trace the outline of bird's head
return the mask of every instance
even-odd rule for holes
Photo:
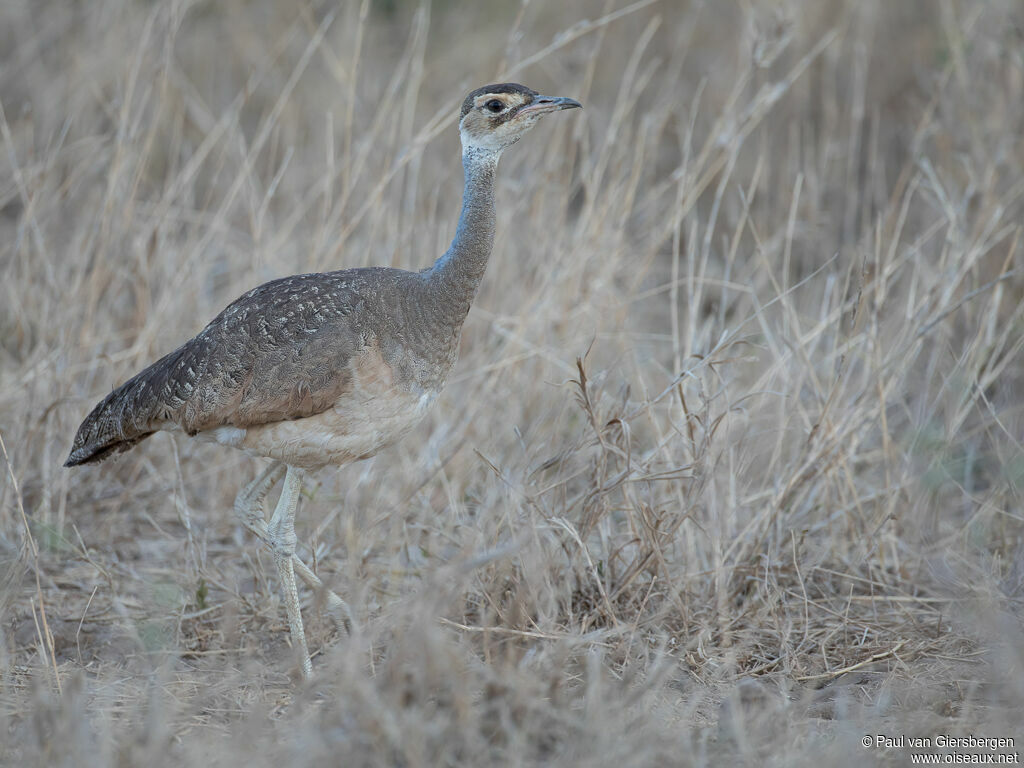
[[[463,103],[460,118],[460,133],[464,151],[480,151],[490,153],[498,153],[516,142],[545,115],[559,110],[583,107],[580,103],[570,98],[543,96],[529,88],[515,83],[504,83],[484,86],[471,92]]]

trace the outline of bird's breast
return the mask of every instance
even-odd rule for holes
[[[403,437],[423,419],[437,395],[428,393],[417,394],[392,391],[379,394],[370,399],[342,398],[327,411],[308,417],[249,428],[236,446],[253,455],[279,459],[290,465],[312,469],[331,464],[341,465],[370,457]]]

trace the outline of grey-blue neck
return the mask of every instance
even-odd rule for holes
[[[451,322],[460,327],[469,309],[483,276],[493,245],[495,229],[494,178],[501,151],[484,150],[466,146],[463,151],[464,181],[463,205],[455,237],[447,252],[440,257],[427,273],[432,287],[446,307]]]

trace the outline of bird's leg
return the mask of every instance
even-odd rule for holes
[[[243,524],[262,541],[267,542],[266,529],[264,518],[261,507],[264,499],[271,489],[285,473],[286,468],[282,462],[274,461],[258,476],[241,490],[236,497],[234,504],[234,511]],[[262,532],[258,528],[257,523],[263,523]]]
[[[270,534],[263,513],[262,505],[266,496],[277,481],[285,474],[286,468],[282,462],[275,461],[237,495],[234,505],[235,514],[246,528],[268,547],[273,547]],[[326,600],[327,608],[339,630],[346,631],[346,620],[351,620],[350,612],[346,603],[332,590],[327,588],[319,578],[297,555],[293,553],[292,558],[295,572],[311,588],[318,593],[322,590]]]
[[[294,528],[294,519],[301,489],[302,475],[299,469],[289,466],[286,473],[282,492],[268,528],[272,550],[282,586],[293,645],[298,647],[302,655],[302,666],[304,678],[309,679],[312,675],[312,668],[305,636],[297,590],[293,560],[297,540]]]
[[[313,591],[318,593],[322,592],[326,601],[328,612],[332,617],[339,631],[348,632],[348,624],[353,620],[349,607],[346,602],[332,590],[326,587],[321,580],[298,556],[293,554],[292,561],[296,573]]]

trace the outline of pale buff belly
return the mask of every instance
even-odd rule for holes
[[[328,410],[313,416],[246,428],[224,426],[202,433],[200,437],[243,450],[250,455],[278,459],[292,466],[314,469],[329,465],[341,465],[369,457],[402,438],[421,421],[436,398],[435,392],[410,392],[396,386],[371,397],[357,392],[345,394]]]

